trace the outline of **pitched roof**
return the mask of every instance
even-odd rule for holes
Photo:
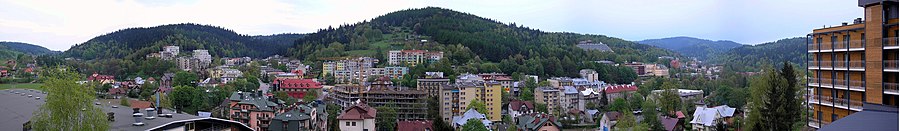
[[[306,79],[286,78],[281,78],[274,80],[273,84],[278,84],[281,86],[278,88],[295,89],[311,89],[316,88],[314,89],[322,88],[322,85],[318,82],[317,82],[312,79]]]
[[[671,131],[675,129],[676,125],[678,125],[678,123],[679,119],[675,118],[666,117],[660,116],[658,116],[660,121],[664,126],[664,127],[667,131]]]
[[[398,131],[424,131],[429,130],[427,131],[434,130],[432,127],[433,122],[429,120],[421,121],[415,120],[417,121],[398,121],[397,124]]]
[[[714,123],[713,123],[716,118],[717,120],[718,110],[714,108],[696,107],[695,111],[693,115],[693,120],[690,121],[690,123],[695,124],[700,124],[706,126],[713,126]]]
[[[514,111],[520,111],[521,107],[524,105],[527,109],[528,110],[534,109],[534,105],[533,103],[529,101],[511,100],[509,103],[509,108],[510,108]]]
[[[147,101],[130,100],[129,99],[129,104],[130,104],[132,108],[137,108],[141,109],[153,107],[151,102]]]
[[[628,91],[637,91],[638,89],[638,87],[634,85],[613,85],[615,86],[610,86],[605,89],[605,90],[607,94],[612,93],[616,93]]]
[[[561,125],[552,115],[544,114],[540,114],[534,113],[536,114],[527,114],[516,118],[518,122],[517,121],[516,125],[519,129],[530,130],[536,130],[541,127],[543,127],[544,124],[549,122],[552,125],[557,127]]]
[[[608,112],[604,113],[604,116],[608,118],[610,121],[614,121],[618,120],[618,119],[622,114],[620,112],[612,111],[610,112]]]
[[[723,106],[718,106],[714,107],[722,117],[732,117],[734,114],[736,109],[734,108],[732,108],[726,105],[721,105]]]
[[[279,114],[272,118],[276,120],[287,121],[295,121],[306,120],[311,118],[311,116],[306,113],[306,112],[310,110],[309,107],[301,106],[296,107],[298,108],[294,108],[290,110],[280,114]]]
[[[358,120],[369,119],[373,119],[376,117],[377,111],[376,109],[369,106],[364,102],[361,102],[345,110],[344,111],[337,119],[340,120]]]
[[[486,117],[485,115],[478,112],[473,108],[474,109],[470,109],[467,111],[461,116],[454,116],[453,119],[453,124],[458,125],[464,125],[470,119],[477,119],[482,120],[482,121],[485,125],[489,125],[492,123],[489,121],[485,123],[485,119]]]

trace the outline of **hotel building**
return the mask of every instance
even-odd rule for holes
[[[813,30],[813,33],[808,35],[807,43],[808,47],[807,54],[807,88],[806,103],[808,110],[808,127],[819,128],[854,113],[862,111],[864,103],[869,104],[897,107],[898,93],[897,89],[898,81],[898,43],[897,39],[898,7],[896,0],[859,0],[858,6],[864,8],[864,18],[857,18],[851,23],[844,23],[839,26],[827,27]]]

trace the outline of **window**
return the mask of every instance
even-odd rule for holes
[[[352,122],[352,126],[356,126],[356,122]]]
[[[346,126],[350,126],[350,122],[346,122],[345,125]]]

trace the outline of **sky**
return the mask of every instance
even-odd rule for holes
[[[493,1],[479,0],[293,0],[139,0],[0,0],[0,41],[12,41],[30,43],[61,51],[100,35],[131,27],[149,27],[168,24],[194,23],[218,26],[230,29],[240,34],[263,35],[286,33],[311,33],[323,28],[368,20],[387,13],[405,9],[429,7],[440,7],[472,14],[506,23],[512,23],[551,32],[569,32],[606,35],[633,41],[680,36],[686,36],[714,40],[729,40],[745,44],[757,44],[792,37],[800,37],[810,33],[812,29],[838,25],[863,16],[863,8],[857,7],[856,0],[645,0],[560,0],[556,1],[538,0]]]

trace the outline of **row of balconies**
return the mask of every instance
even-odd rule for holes
[[[809,123],[808,121],[808,126],[816,128],[820,128],[820,126],[822,126],[830,124],[832,122],[829,122],[821,121],[812,117],[809,117],[808,119]]]
[[[813,86],[826,88],[843,89],[860,91],[864,91],[865,89],[865,81],[853,80],[832,79],[828,78],[823,78],[819,79],[811,77],[807,78],[807,80],[809,84],[809,86]]]
[[[866,61],[807,61],[808,69],[831,70],[865,70]],[[881,62],[885,71],[892,71],[896,72],[900,67],[897,60],[885,60]]]
[[[817,104],[821,105],[834,107],[851,110],[860,111],[862,110],[863,102],[856,100],[849,100],[846,98],[835,98],[827,96],[819,97],[814,94],[812,95],[807,95],[807,101],[811,104]]]
[[[867,40],[852,40],[848,41],[842,41],[834,43],[828,42],[818,43],[820,44],[813,43],[807,44],[808,52],[826,52],[841,51],[860,50],[864,50]],[[882,44],[884,49],[898,49],[898,37],[889,37],[887,38],[882,38]]]

